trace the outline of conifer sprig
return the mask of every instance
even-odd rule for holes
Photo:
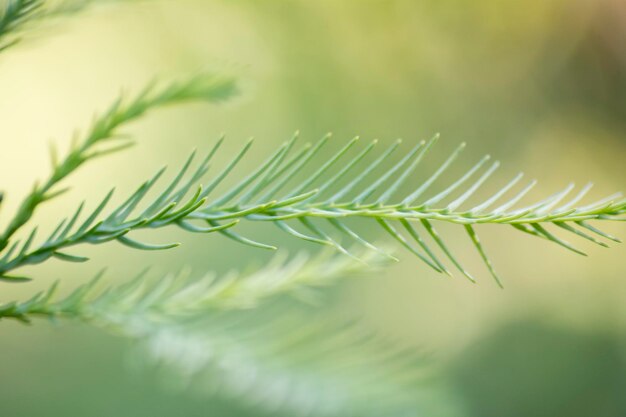
[[[161,250],[173,248],[179,243],[148,244],[131,237],[134,231],[174,226],[192,233],[219,234],[246,245],[276,250],[275,242],[258,242],[240,234],[238,224],[245,221],[268,223],[288,236],[337,250],[333,255],[281,257],[247,274],[233,272],[220,279],[209,273],[195,280],[183,272],[154,280],[143,274],[122,285],[103,285],[101,273],[66,296],[57,297],[58,282],[26,301],[0,304],[0,318],[29,322],[36,318],[71,318],[124,334],[148,350],[150,359],[175,373],[176,380],[241,399],[270,412],[285,410],[299,415],[428,416],[422,356],[381,341],[355,327],[293,316],[293,311],[281,308],[265,310],[263,303],[286,293],[308,300],[318,295],[316,289],[367,271],[387,259],[398,260],[372,239],[372,228],[387,235],[436,271],[449,274],[448,262],[473,282],[474,278],[461,264],[435,226],[445,222],[462,227],[498,284],[499,279],[475,228],[481,224],[506,225],[580,253],[584,253],[559,236],[559,232],[607,247],[605,240],[620,241],[589,222],[626,220],[626,201],[620,193],[592,203],[580,204],[591,188],[589,184],[573,195],[573,185],[533,204],[519,204],[537,182],[519,188],[521,173],[485,200],[469,203],[499,167],[498,161],[488,166],[489,156],[483,158],[453,182],[442,181],[465,147],[461,144],[431,175],[419,175],[419,167],[438,140],[422,141],[396,160],[399,141],[380,152],[376,141],[359,149],[356,138],[328,157],[321,156],[330,136],[296,150],[296,135],[246,176],[239,176],[239,166],[252,146],[250,141],[220,170],[215,170],[222,138],[195,167],[194,152],[164,188],[157,188],[164,169],[138,187],[122,204],[109,208],[113,189],[87,214],[85,201],[68,218],[62,219],[45,239],[40,240],[35,226],[23,241],[16,238],[42,203],[63,194],[62,181],[88,161],[128,148],[134,142],[122,134],[121,129],[155,108],[197,100],[217,103],[231,96],[236,88],[230,78],[201,74],[169,84],[152,83],[135,97],[121,96],[81,134],[75,134],[70,150],[60,158],[52,151],[52,173],[45,181],[34,186],[0,236],[0,281],[21,282],[30,279],[14,274],[17,269],[55,258],[71,263],[89,260],[72,252],[79,245],[116,241],[138,250]],[[0,52],[18,43],[30,24],[83,9],[97,0],[0,0]],[[443,416],[442,405],[450,402],[438,398],[434,415]],[[367,221],[374,227],[363,229]]]
[[[59,282],[28,300],[0,305],[0,319],[15,319],[28,323],[37,318],[50,319],[68,318],[78,320],[122,334],[136,341],[142,349],[148,365],[159,364],[159,368],[172,376],[168,381],[194,385],[204,395],[215,392],[227,397],[239,399],[267,411],[283,410],[300,415],[402,415],[409,410],[417,416],[429,404],[438,404],[430,395],[438,392],[426,378],[428,374],[424,356],[414,349],[403,349],[378,338],[355,323],[338,323],[297,313],[285,304],[268,308],[265,302],[287,294],[309,301],[319,301],[317,289],[351,276],[361,278],[365,272],[371,273],[385,261],[377,252],[354,249],[367,264],[330,251],[313,257],[301,254],[288,260],[280,254],[266,266],[246,274],[232,272],[219,279],[213,273],[194,279],[186,272],[157,279],[148,278],[145,272],[124,284],[104,285],[101,273],[66,296],[57,297]]]
[[[58,184],[87,161],[125,149],[133,144],[133,140],[118,132],[121,127],[139,118],[150,111],[164,106],[192,101],[221,102],[235,93],[235,85],[233,79],[203,73],[182,80],[164,85],[155,82],[150,84],[138,95],[130,99],[122,95],[109,108],[104,114],[95,117],[90,127],[84,135],[75,134],[69,151],[60,161],[54,148],[52,152],[52,172],[48,179],[40,185],[36,184],[23,201],[14,217],[0,237],[0,250],[4,249],[9,243],[12,237],[32,216],[37,207],[42,203],[62,194],[67,189],[56,189]]]
[[[485,200],[469,204],[469,200],[499,167],[497,160],[485,169],[489,156],[485,156],[461,176],[439,190],[426,194],[458,157],[464,148],[463,143],[430,175],[420,176],[414,171],[434,145],[438,137],[418,143],[396,163],[390,157],[399,145],[398,141],[375,157],[367,157],[377,144],[375,140],[358,152],[353,150],[358,140],[353,140],[323,162],[316,155],[328,141],[328,135],[314,145],[308,145],[289,159],[288,154],[294,144],[295,138],[283,145],[253,172],[223,194],[209,201],[206,206],[190,214],[189,218],[203,220],[215,228],[226,220],[241,219],[273,223],[280,230],[294,237],[315,243],[332,246],[345,253],[350,254],[327,230],[336,230],[342,235],[371,248],[376,248],[360,233],[347,225],[349,218],[372,219],[384,231],[436,271],[450,273],[421,235],[428,235],[434,244],[462,274],[474,282],[474,279],[457,260],[435,227],[435,223],[445,222],[462,225],[495,280],[500,281],[478,237],[475,226],[482,224],[510,225],[516,229],[553,242],[579,254],[585,254],[549,230],[546,226],[553,226],[602,246],[608,245],[592,235],[618,242],[620,241],[589,224],[591,220],[609,221],[626,220],[626,199],[619,193],[591,203],[578,205],[592,187],[588,185],[572,196],[573,184],[550,196],[534,203],[520,206],[520,202],[537,182],[533,181],[517,191],[513,190],[524,174],[519,174]],[[256,242],[237,234],[231,229],[218,231],[237,241],[259,247],[272,248],[271,244]],[[214,181],[220,181],[228,175],[249,149],[247,144]],[[406,183],[415,183],[413,191],[403,194],[401,188]],[[304,173],[302,181],[296,182],[292,179]]]
[[[87,283],[78,287],[69,295],[58,299],[56,294],[59,284],[58,280],[47,290],[38,293],[26,302],[12,302],[0,306],[0,318],[10,318],[28,322],[37,317],[50,318],[64,317],[87,321],[124,322],[139,318],[160,323],[179,323],[195,317],[210,315],[219,311],[242,310],[254,308],[267,299],[284,294],[290,294],[305,301],[315,301],[316,290],[352,276],[359,277],[365,272],[374,272],[386,263],[384,258],[372,251],[356,250],[363,262],[331,252],[322,252],[314,257],[301,253],[290,259],[282,253],[277,254],[266,266],[243,273],[239,271],[232,271],[220,278],[213,271],[196,278],[187,270],[154,279],[149,278],[146,270],[127,283],[116,286],[105,286],[101,283],[104,272],[99,273]]]
[[[551,226],[605,247],[606,243],[595,237],[620,241],[589,224],[590,220],[613,221],[626,219],[626,201],[619,193],[589,204],[578,205],[592,186],[587,186],[566,200],[574,189],[573,185],[533,204],[518,207],[520,200],[537,183],[533,181],[518,191],[513,190],[523,175],[518,175],[486,200],[470,204],[466,203],[497,168],[498,162],[483,170],[489,157],[485,157],[441,191],[426,192],[461,153],[463,144],[432,174],[420,178],[413,191],[400,193],[403,183],[409,180],[418,165],[438,139],[420,142],[398,162],[390,163],[393,152],[399,145],[398,141],[375,158],[366,158],[376,145],[374,141],[353,156],[348,156],[358,141],[352,140],[323,163],[316,164],[316,156],[328,140],[327,136],[314,145],[307,144],[289,157],[296,140],[294,136],[239,182],[214,196],[223,181],[230,176],[252,146],[250,141],[219,171],[205,179],[223,140],[219,140],[193,171],[193,153],[171,182],[150,202],[143,201],[162,175],[163,169],[143,184],[123,203],[104,215],[112,190],[85,220],[79,221],[84,205],[80,205],[73,216],[62,220],[51,235],[40,245],[33,246],[36,228],[23,243],[15,241],[0,260],[0,278],[11,281],[22,280],[9,273],[21,266],[40,263],[51,257],[82,263],[86,258],[67,253],[65,249],[84,243],[96,244],[114,240],[136,249],[155,250],[174,248],[179,243],[151,244],[140,242],[129,236],[132,231],[173,225],[193,233],[219,233],[240,243],[267,249],[276,249],[275,245],[255,241],[234,231],[233,227],[243,220],[272,223],[282,232],[299,239],[334,248],[349,256],[356,257],[341,243],[341,238],[384,253],[362,233],[347,224],[353,217],[372,221],[384,232],[436,271],[451,274],[441,259],[446,258],[468,279],[475,281],[473,276],[463,267],[436,228],[436,223],[446,222],[461,225],[493,277],[500,281],[475,229],[475,225],[488,224],[509,225],[520,231],[551,241],[580,254],[585,254],[547,228]],[[94,128],[83,146],[73,151],[62,165],[72,168],[60,170],[70,172],[99,152],[88,153],[94,144],[110,139],[117,122],[108,122],[111,118],[107,116],[102,128]],[[122,111],[119,120],[127,120],[138,111]],[[313,166],[312,172],[298,181],[298,174],[307,173],[307,164]]]

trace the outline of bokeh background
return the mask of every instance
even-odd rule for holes
[[[30,33],[27,42],[0,56],[1,186],[5,193],[0,222],[4,223],[33,182],[46,176],[50,140],[66,150],[73,129],[86,127],[95,111],[103,109],[122,89],[135,90],[156,75],[171,76],[207,67],[240,76],[241,96],[219,108],[200,104],[160,111],[127,129],[139,139],[134,149],[88,165],[70,180],[73,192],[42,209],[34,220],[51,228],[52,221],[68,214],[80,200],[96,201],[114,184],[124,195],[163,164],[180,165],[192,148],[207,149],[223,131],[228,135],[224,155],[231,155],[250,135],[258,138],[251,165],[299,129],[303,138],[313,141],[331,130],[339,143],[356,135],[389,143],[399,137],[410,143],[441,133],[443,139],[424,169],[431,168],[462,140],[470,145],[457,173],[487,152],[503,162],[500,182],[521,170],[542,181],[533,196],[547,195],[574,181],[581,185],[593,180],[595,198],[626,189],[626,7],[622,0],[432,1],[357,0],[280,1],[157,0],[104,5]],[[450,228],[442,228],[466,266],[480,276],[479,285],[438,276],[407,253],[399,253],[404,261],[370,279],[353,281],[336,289],[331,301],[337,318],[359,318],[370,328],[401,343],[430,352],[464,416],[623,417],[626,413],[626,270],[623,246],[607,250],[580,242],[591,257],[581,258],[549,243],[503,228],[481,227],[484,242],[504,280],[504,291],[492,282],[463,232]],[[81,325],[38,322],[33,327],[5,321],[0,326],[0,416],[234,416],[261,415],[240,404],[166,390],[148,370],[136,370],[129,361],[127,341]],[[193,237],[170,230],[150,235],[150,241],[175,238],[185,246],[162,253],[137,253],[115,244],[82,250],[93,262],[75,266],[53,261],[31,271],[37,283],[16,286],[2,285],[2,301],[21,298],[61,277],[66,287],[81,283],[106,264],[111,278],[123,280],[149,265],[162,272],[188,266],[198,270],[226,271],[234,265],[266,259],[267,254],[213,236]],[[296,250],[313,248],[276,234],[271,227],[255,227],[249,232]],[[611,233],[626,238],[626,224],[608,226]]]

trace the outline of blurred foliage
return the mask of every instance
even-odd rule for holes
[[[223,131],[228,132],[227,148],[233,150],[254,133],[269,150],[299,128],[310,139],[333,130],[336,137],[347,138],[357,134],[389,143],[397,137],[420,140],[440,131],[449,149],[464,140],[478,153],[491,152],[512,168],[523,167],[537,177],[552,178],[540,192],[555,190],[562,178],[601,183],[606,192],[624,188],[623,165],[626,152],[626,11],[622,0],[438,1],[383,0],[257,1],[157,1],[99,9],[62,26],[50,26],[0,60],[0,112],[12,115],[3,122],[4,152],[0,175],[12,202],[47,172],[47,145],[51,136],[61,138],[110,100],[120,86],[139,86],[154,75],[210,65],[234,68],[248,78],[241,101],[209,115],[203,110],[166,114],[134,130],[140,140],[141,162],[132,153],[85,170],[85,180],[76,179],[74,201],[50,206],[42,218],[62,218],[83,198],[98,199],[91,186],[119,183],[123,195],[129,176],[149,174],[164,161],[182,161],[191,147],[205,147]],[[436,351],[438,361],[451,361],[451,376],[470,416],[590,415],[623,417],[623,345],[618,341],[626,330],[624,300],[626,267],[619,249],[580,260],[531,238],[511,239],[487,228],[484,238],[507,281],[503,292],[490,285],[471,287],[460,281],[436,280],[426,268],[407,260],[372,285],[358,282],[334,295],[331,310],[338,318],[361,316],[366,325],[411,344]],[[230,416],[261,415],[236,403],[185,395],[163,388],[161,380],[144,370],[128,374],[124,342],[79,326],[54,326],[40,323],[31,329],[7,323],[0,327],[0,336],[7,353],[0,358],[0,415],[14,417],[46,415],[141,416]],[[183,251],[154,256],[112,248],[106,253],[85,252],[100,266],[118,260],[111,273],[137,272],[141,265],[152,263],[162,270],[190,264],[194,269],[223,271],[243,259],[264,257],[253,249],[245,249],[217,238],[208,241],[189,238]],[[58,277],[83,284],[91,269],[53,264],[38,273],[45,284]],[[534,312],[552,318],[553,324],[519,323],[520,318]],[[30,285],[24,289],[6,288],[8,299],[34,292]],[[481,342],[494,326],[508,320],[514,324]],[[249,228],[252,235],[281,239],[265,228]],[[625,237],[625,226],[614,226],[612,233]],[[513,253],[533,254],[522,264]],[[15,209],[8,199],[2,213]],[[479,267],[478,261],[467,260],[468,268]]]

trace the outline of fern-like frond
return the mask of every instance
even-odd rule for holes
[[[61,221],[51,236],[38,246],[32,246],[36,228],[24,243],[15,242],[0,260],[0,275],[6,280],[16,280],[7,274],[20,266],[39,263],[53,256],[67,261],[82,261],[86,259],[67,254],[64,249],[83,243],[99,243],[115,240],[134,248],[146,250],[169,249],[178,243],[156,245],[139,242],[128,236],[134,230],[174,225],[192,233],[219,233],[240,243],[267,249],[275,249],[274,244],[255,241],[235,232],[234,228],[241,220],[271,223],[280,231],[295,238],[330,247],[350,256],[355,256],[342,243],[341,238],[384,253],[367,239],[364,233],[348,225],[351,218],[361,218],[370,221],[436,271],[450,274],[445,259],[473,282],[473,277],[456,258],[446,239],[436,230],[436,224],[444,222],[460,225],[496,280],[500,281],[477,233],[476,226],[482,224],[507,225],[534,236],[551,241],[578,253],[583,253],[555,234],[551,227],[604,246],[604,242],[593,236],[620,241],[591,225],[590,220],[615,221],[626,219],[626,200],[618,194],[589,204],[577,205],[591,188],[587,186],[565,202],[573,188],[572,184],[552,196],[519,208],[519,201],[534,186],[535,180],[515,193],[514,188],[521,179],[521,174],[480,203],[467,204],[468,200],[498,167],[498,162],[483,170],[488,157],[483,158],[467,172],[444,188],[425,197],[427,191],[459,155],[464,145],[460,146],[432,175],[409,181],[415,184],[412,192],[400,195],[399,191],[436,141],[421,142],[397,162],[391,163],[391,156],[400,143],[395,143],[376,158],[366,158],[377,144],[372,143],[349,157],[357,142],[353,140],[323,163],[316,163],[315,156],[327,141],[326,137],[313,146],[307,144],[292,156],[287,155],[294,148],[295,137],[283,145],[256,169],[221,194],[213,196],[221,183],[229,177],[251,147],[251,141],[202,186],[197,186],[207,174],[222,141],[218,142],[194,170],[190,171],[194,155],[190,157],[175,177],[155,199],[149,202],[143,201],[164,170],[142,185],[122,204],[103,216],[110,192],[87,218],[78,222],[83,206],[70,218]],[[313,166],[313,172],[307,175],[307,163]],[[300,174],[305,180],[297,181]],[[432,243],[425,241],[426,234]]]
[[[37,317],[78,319],[136,340],[147,353],[140,355],[168,372],[168,381],[196,387],[199,394],[213,393],[239,399],[268,412],[282,410],[296,415],[361,416],[418,416],[426,414],[429,404],[436,405],[440,416],[443,411],[439,401],[429,397],[441,394],[429,377],[423,356],[414,349],[401,349],[363,330],[360,326],[313,318],[284,305],[267,309],[259,306],[265,300],[287,293],[309,301],[316,290],[352,275],[359,277],[384,258],[374,252],[357,252],[360,257],[368,260],[370,266],[338,254],[326,254],[310,259],[303,255],[287,260],[280,256],[263,268],[247,274],[231,273],[218,280],[213,273],[194,280],[187,275],[169,276],[156,280],[147,278],[145,273],[124,284],[106,287],[100,282],[101,274],[63,298],[56,297],[57,284],[24,302],[0,305],[0,318],[30,321]]]
[[[552,226],[605,247],[607,245],[591,235],[619,241],[588,224],[592,220],[617,221],[626,219],[626,201],[620,193],[585,205],[578,205],[592,186],[586,186],[567,200],[575,187],[571,185],[549,197],[525,206],[518,204],[537,182],[533,181],[512,196],[506,196],[514,190],[523,175],[518,175],[484,201],[469,205],[468,201],[487,181],[500,166],[497,161],[486,167],[489,156],[482,158],[464,174],[439,190],[432,191],[436,182],[457,159],[466,145],[460,145],[431,175],[417,176],[414,172],[438,139],[421,142],[406,153],[399,161],[393,162],[392,155],[399,146],[398,141],[375,157],[368,157],[377,144],[373,142],[356,152],[357,139],[353,140],[325,161],[315,157],[328,140],[326,136],[314,146],[307,145],[290,159],[287,154],[293,148],[293,140],[285,144],[256,170],[222,195],[210,200],[205,207],[191,214],[189,218],[207,221],[213,227],[236,218],[272,223],[282,231],[300,239],[331,246],[345,252],[341,244],[326,231],[325,224],[352,240],[373,247],[360,233],[348,227],[347,220],[351,218],[371,219],[385,232],[435,270],[450,273],[422,236],[428,235],[442,254],[464,275],[474,282],[472,275],[462,266],[435,227],[436,223],[444,222],[462,225],[479,254],[496,280],[500,282],[475,230],[475,225],[486,224],[508,225],[530,234],[553,242],[578,253],[583,253],[548,229]],[[221,180],[248,150],[246,146],[217,179]],[[412,192],[401,194],[402,186],[414,184]],[[236,236],[232,230],[221,232],[230,237]],[[300,176],[305,179],[299,182],[292,180]],[[239,241],[246,243],[240,236]]]
[[[24,302],[14,302],[0,305],[0,318],[11,318],[27,322],[36,317],[61,318],[76,318],[87,321],[92,320],[123,324],[127,320],[139,317],[161,323],[169,322],[174,323],[200,316],[204,316],[220,311],[241,310],[254,308],[267,299],[288,293],[304,301],[315,301],[317,290],[352,276],[358,277],[366,271],[373,272],[385,264],[385,258],[373,251],[358,251],[360,261],[331,252],[321,253],[312,258],[302,253],[288,260],[286,254],[279,253],[268,264],[249,273],[233,271],[220,278],[212,272],[198,278],[192,277],[188,270],[155,279],[148,278],[145,271],[125,284],[114,287],[101,288],[100,283],[102,272],[64,298],[56,298],[58,282]]]
[[[103,114],[96,116],[88,130],[82,135],[76,134],[73,139],[71,149],[63,158],[59,159],[55,150],[52,151],[52,172],[48,179],[40,185],[36,185],[23,201],[16,214],[0,237],[0,251],[7,246],[15,232],[28,222],[37,207],[42,203],[63,193],[66,189],[56,189],[58,184],[87,161],[125,149],[133,144],[133,140],[120,134],[120,129],[152,110],[169,105],[193,101],[221,102],[235,93],[235,85],[232,79],[211,74],[202,73],[176,82],[167,84],[151,83],[137,96],[130,98],[121,95]]]

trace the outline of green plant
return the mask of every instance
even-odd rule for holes
[[[425,195],[458,157],[465,145],[461,145],[430,176],[414,185],[414,190],[398,196],[417,167],[436,143],[437,137],[418,143],[398,161],[392,161],[399,141],[375,157],[376,141],[359,149],[355,138],[324,162],[318,156],[330,136],[295,151],[297,135],[277,149],[267,160],[238,182],[215,196],[251,147],[250,141],[219,171],[209,174],[223,138],[195,166],[193,153],[167,185],[155,190],[164,170],[160,170],[117,207],[108,208],[113,190],[85,215],[86,202],[77,207],[73,215],[58,222],[49,236],[39,240],[36,226],[21,240],[18,236],[41,205],[66,191],[61,182],[88,161],[129,148],[133,143],[120,129],[155,109],[192,101],[221,102],[236,93],[236,82],[231,78],[202,73],[171,83],[151,83],[135,97],[120,97],[82,134],[75,137],[71,148],[63,157],[52,151],[52,173],[45,181],[34,186],[0,236],[0,281],[18,283],[32,279],[21,275],[18,269],[54,258],[70,262],[84,262],[89,260],[73,252],[83,244],[102,244],[114,240],[138,250],[167,250],[179,243],[148,244],[131,237],[134,231],[174,226],[191,233],[220,234],[245,245],[274,250],[272,243],[257,242],[236,232],[239,222],[266,222],[292,237],[337,250],[335,255],[309,258],[303,255],[291,261],[280,260],[249,275],[192,279],[183,275],[151,280],[142,275],[125,285],[99,289],[102,274],[65,297],[55,298],[56,284],[28,300],[0,305],[0,317],[28,322],[35,317],[73,318],[120,332],[147,345],[156,360],[168,362],[184,374],[213,374],[230,381],[226,391],[264,402],[270,408],[280,404],[299,411],[314,407],[319,414],[373,414],[417,412],[424,402],[414,394],[424,389],[419,374],[423,365],[413,355],[366,338],[358,330],[315,323],[295,331],[293,322],[272,319],[272,324],[260,326],[259,317],[239,319],[240,310],[263,308],[266,300],[286,292],[309,298],[311,290],[397,258],[349,223],[353,218],[371,222],[437,272],[452,273],[423,237],[428,235],[450,263],[472,282],[475,278],[462,266],[434,225],[447,222],[462,227],[496,281],[501,283],[474,229],[478,224],[508,225],[518,230],[558,244],[577,253],[583,253],[547,229],[553,226],[606,247],[596,236],[617,241],[588,222],[625,220],[626,201],[620,194],[578,207],[590,185],[571,196],[573,184],[538,202],[517,209],[517,205],[536,183],[532,182],[510,197],[505,197],[522,179],[521,173],[482,203],[462,210],[467,201],[499,167],[497,161],[480,173],[490,157],[485,157],[440,192]],[[46,10],[46,1],[9,1],[5,3],[0,24],[2,50],[16,44],[23,29],[62,10],[78,10],[89,2],[75,2],[73,7]],[[252,392],[238,392],[237,376],[241,369],[221,366],[225,363],[246,364],[260,375],[253,383]],[[284,377],[293,382],[275,389],[278,397],[267,397],[267,382]],[[377,408],[361,404],[364,395],[377,400]],[[267,317],[281,317],[281,310],[269,309]],[[150,192],[157,190],[157,196],[147,201]],[[324,384],[333,385],[332,393],[323,388]],[[339,372],[348,355],[352,360]],[[376,384],[369,378],[384,376]],[[209,350],[215,355],[208,357],[201,353]],[[340,237],[356,245],[344,245]]]

